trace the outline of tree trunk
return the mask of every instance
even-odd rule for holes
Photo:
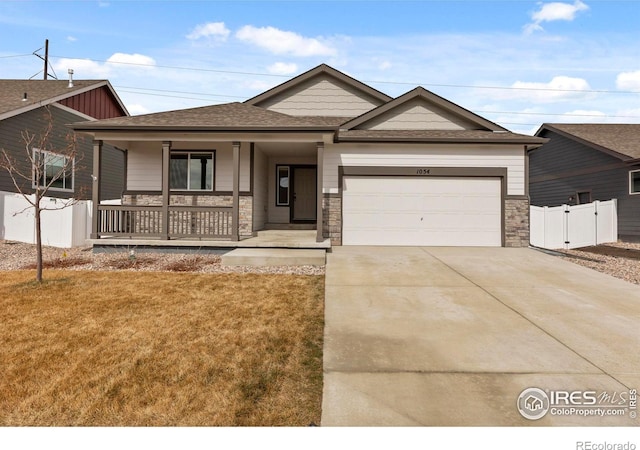
[[[37,255],[36,268],[36,280],[38,283],[42,283],[43,262],[42,253],[41,230],[41,211],[39,202],[40,198],[36,198],[35,214],[36,236],[36,251]]]

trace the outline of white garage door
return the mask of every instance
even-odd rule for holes
[[[343,245],[449,246],[501,246],[501,178],[449,177],[351,177],[345,176],[343,180]]]

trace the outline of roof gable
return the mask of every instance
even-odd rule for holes
[[[352,130],[467,130],[506,131],[506,129],[421,87],[418,87],[344,124],[341,128]]]
[[[108,80],[73,80],[73,86],[69,88],[69,82],[65,80],[6,80],[0,80],[0,121],[43,106],[58,102],[64,105],[77,109],[72,103],[73,98],[79,99],[84,94],[89,94],[93,91],[102,93],[103,99],[118,109],[125,115],[129,114],[126,108]],[[82,114],[88,111],[78,109]],[[89,102],[97,100],[89,98]]]
[[[256,106],[292,115],[309,115],[355,117],[371,109],[381,105],[391,100],[389,96],[324,64],[323,64],[244,102]]]
[[[640,159],[640,124],[553,124],[545,123],[538,130],[535,135],[544,137],[549,132],[553,132],[572,140],[594,149],[616,157],[624,161]]]

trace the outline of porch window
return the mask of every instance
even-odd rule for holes
[[[72,192],[74,189],[74,166],[75,162],[73,158],[47,151],[34,149],[33,158],[34,167],[33,168],[33,187],[49,187],[49,189],[56,191],[67,191]]]
[[[640,170],[629,171],[629,193],[632,194],[640,194]]]
[[[213,191],[213,178],[214,152],[172,152],[170,156],[170,190]]]
[[[289,206],[289,191],[290,170],[289,166],[277,166],[276,171],[277,171],[276,178],[277,185],[276,188],[276,206]]]

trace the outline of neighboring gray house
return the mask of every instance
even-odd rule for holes
[[[25,131],[38,135],[42,134],[51,120],[53,125],[50,142],[53,148],[63,148],[67,145],[66,136],[74,131],[67,125],[83,120],[107,119],[117,117],[128,116],[128,112],[108,81],[104,80],[76,80],[72,81],[60,80],[0,80],[0,146],[20,164],[22,172],[27,173],[31,170],[22,135]],[[76,171],[62,178],[47,193],[49,197],[91,199],[93,160],[93,151],[92,142],[82,135],[78,137]],[[124,186],[124,152],[112,146],[105,146],[101,163],[103,174],[100,200],[115,199],[121,198]],[[4,169],[0,169],[0,192],[17,192],[9,174]],[[53,165],[59,160],[54,151],[45,153],[34,147],[30,152],[40,152],[45,159],[45,164],[51,160]],[[26,192],[31,192],[38,180],[23,181],[21,188]]]
[[[244,102],[75,124],[74,129],[94,136],[94,155],[100,155],[108,144],[127,149],[126,186],[122,207],[94,204],[93,238],[133,237],[164,240],[175,238],[236,240],[252,236],[262,229],[307,227],[316,229],[318,243],[330,238],[332,245],[384,245],[529,246],[529,203],[526,179],[527,151],[547,141],[541,138],[516,134],[420,87],[395,99],[324,64]]]
[[[640,240],[640,124],[543,124],[537,132],[536,136],[547,138],[549,142],[529,153],[529,187],[532,206],[555,206],[563,204],[580,204],[600,200],[617,199],[618,213],[618,235],[621,240]]]

